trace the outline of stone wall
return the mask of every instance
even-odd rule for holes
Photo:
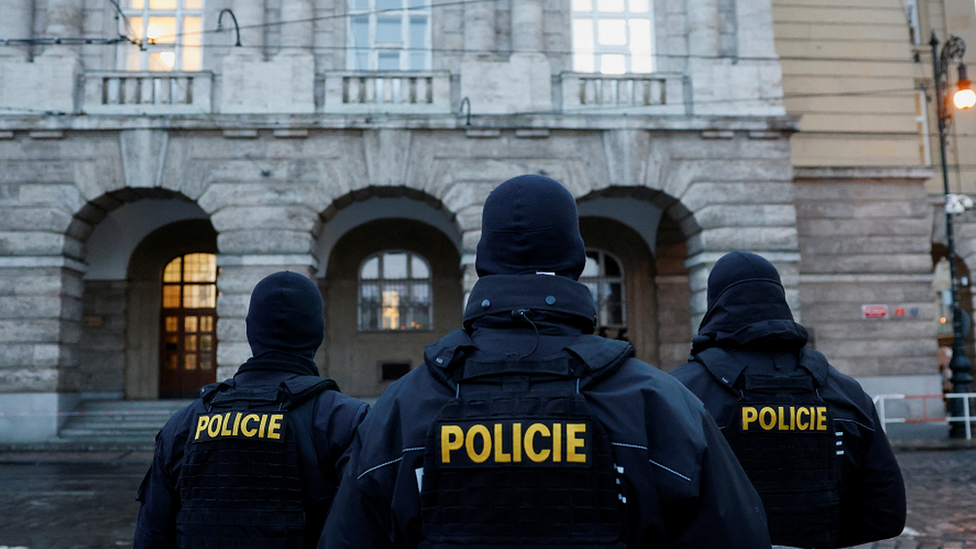
[[[123,281],[86,281],[82,306],[81,339],[78,345],[78,367],[75,379],[65,380],[64,388],[70,392],[99,393],[105,396],[122,396],[125,378],[127,307],[127,283]]]
[[[802,258],[800,265],[800,291],[804,324],[811,329],[815,345],[841,372],[867,379],[888,376],[909,376],[900,392],[919,395],[937,373],[935,326],[935,296],[932,289],[931,212],[923,186],[929,170],[810,170],[797,170],[795,193]],[[886,305],[890,315],[885,319],[865,319],[862,313],[861,305]]]

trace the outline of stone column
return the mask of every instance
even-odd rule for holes
[[[281,11],[281,20],[286,23],[281,26],[281,53],[285,55],[300,54],[311,54],[311,48],[313,44],[313,25],[311,21],[313,14],[312,0],[283,0]]]
[[[490,2],[477,2],[464,5],[464,36],[465,58],[471,60],[476,60],[489,58],[494,54],[496,46],[495,39],[495,13],[494,4]]]
[[[24,0],[0,0],[0,11],[3,15],[0,19],[0,39],[29,39],[32,35],[31,23],[32,19],[32,3]],[[0,45],[0,60],[5,59],[23,61],[27,60],[28,46],[24,45]]]
[[[540,53],[544,51],[543,29],[544,25],[542,0],[521,0],[513,2],[511,31],[512,37],[512,48],[514,53]]]
[[[48,19],[44,34],[48,37],[80,38],[82,34],[84,16],[80,0],[51,0],[48,4]],[[67,51],[71,51],[75,55],[79,55],[75,48],[69,49],[65,46],[52,46],[44,53],[63,54]]]

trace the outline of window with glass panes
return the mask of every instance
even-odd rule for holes
[[[654,38],[652,5],[651,0],[572,0],[573,65],[576,72],[611,74],[640,73],[649,73],[653,71],[653,46]]]
[[[596,305],[597,311],[597,328],[626,328],[625,292],[624,285],[624,273],[621,262],[617,258],[602,250],[587,250],[585,267],[578,281],[588,287]]]
[[[350,6],[348,37],[348,66],[350,70],[373,71],[408,71],[431,70],[431,15],[430,0],[349,0]]]
[[[359,297],[358,302],[360,331],[405,330],[430,330],[432,314],[432,283],[429,263],[422,257],[413,253],[402,251],[386,251],[369,257],[362,263],[359,273]]]
[[[120,31],[145,47],[132,44],[123,44],[120,57],[121,69],[131,71],[176,71],[193,72],[201,70],[202,60],[203,0],[123,0],[124,21],[120,21]]]
[[[216,367],[216,273],[216,255],[206,253],[192,253],[173,260],[164,268],[162,294],[162,370],[190,372],[210,372]]]

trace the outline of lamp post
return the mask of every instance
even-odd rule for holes
[[[966,67],[961,61],[965,51],[965,42],[957,36],[950,36],[940,53],[938,49],[939,42],[933,30],[931,40],[938,121],[939,141],[943,173],[943,187],[946,203],[946,230],[952,306],[952,322],[953,332],[952,355],[949,367],[952,374],[951,379],[954,393],[962,393],[969,392],[973,378],[971,374],[971,362],[966,355],[962,313],[959,307],[957,285],[956,255],[953,228],[953,214],[958,213],[958,208],[951,207],[949,203],[959,203],[950,196],[946,148],[947,130],[947,121],[953,116],[945,94],[949,85],[949,64],[954,59],[959,59],[957,91],[952,98],[957,108],[971,108],[976,102],[976,95],[970,88],[972,83],[967,79]],[[949,438],[965,438],[966,427],[963,422],[951,422]],[[963,416],[963,402],[959,398],[951,399],[950,409],[951,416],[958,417]]]

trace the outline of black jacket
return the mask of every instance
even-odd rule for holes
[[[319,546],[328,549],[342,548],[417,547],[421,540],[421,506],[417,476],[423,465],[427,428],[444,405],[456,395],[464,362],[486,362],[514,357],[572,357],[588,365],[614,364],[608,373],[583,381],[580,391],[612,441],[616,463],[623,468],[624,481],[632,491],[625,504],[629,524],[625,538],[628,547],[764,548],[770,546],[761,502],[715,424],[694,396],[662,371],[633,358],[630,345],[585,334],[592,332],[593,302],[586,287],[565,277],[540,275],[494,275],[481,278],[474,287],[465,316],[465,330],[455,331],[425,350],[425,364],[389,386],[360,427],[350,450],[352,454]]]
[[[819,395],[827,404],[844,441],[839,450],[840,521],[836,538],[838,547],[852,546],[899,535],[903,531],[906,515],[906,499],[902,476],[871,399],[855,380],[831,367],[821,353],[805,348],[808,336],[807,329],[794,321],[778,276],[770,265],[750,254],[730,254],[729,260],[718,263],[709,280],[709,306],[692,346],[692,355],[688,363],[672,371],[672,375],[698,396],[719,426],[726,427],[740,397],[736,384],[742,375],[783,377],[793,375],[810,375],[818,386]],[[763,267],[772,270],[771,276],[761,271]]]
[[[198,414],[204,411],[204,404],[199,399],[172,417],[157,435],[154,458],[136,497],[141,503],[135,533],[134,548],[176,548],[176,520],[180,507],[179,479],[189,433]],[[367,404],[337,391],[327,390],[314,397],[312,431],[301,435],[310,440],[316,454],[303,459],[302,467],[320,469],[329,486],[320,487],[322,494],[335,493],[339,478],[348,458],[346,453],[356,428],[362,421],[368,410]],[[276,387],[284,381],[303,375],[316,374],[306,359],[273,352],[264,354],[260,359],[251,359],[241,367],[234,379],[237,387]],[[328,508],[305,509],[307,520],[322,520]]]

